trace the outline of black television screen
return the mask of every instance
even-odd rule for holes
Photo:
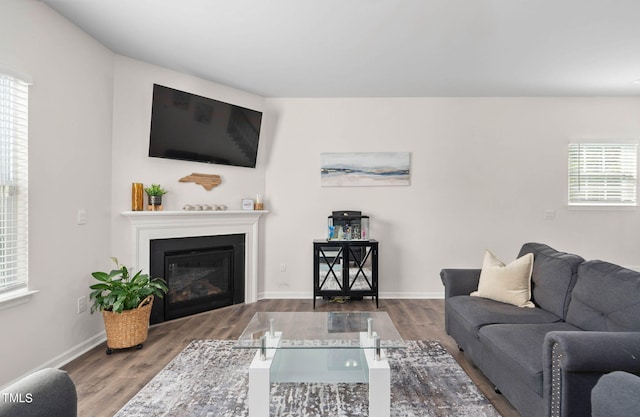
[[[153,94],[149,150],[149,157],[155,157],[255,168],[262,115],[261,112],[162,86],[154,83]]]

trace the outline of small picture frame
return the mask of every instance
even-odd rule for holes
[[[252,199],[242,199],[242,209],[245,210],[254,210],[254,200]]]

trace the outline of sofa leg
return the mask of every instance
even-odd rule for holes
[[[494,388],[495,393],[502,395],[502,393],[500,389],[496,386]]]

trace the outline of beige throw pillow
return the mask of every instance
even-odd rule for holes
[[[502,262],[493,254],[489,251],[486,251],[480,276],[478,290],[469,294],[472,296],[477,296],[515,305],[519,307],[527,307],[532,308],[536,306],[530,301],[531,295],[531,277],[534,257],[532,253],[527,254],[506,265]]]

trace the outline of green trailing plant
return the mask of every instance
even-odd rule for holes
[[[118,313],[127,310],[135,309],[147,296],[152,295],[162,298],[168,290],[166,283],[162,278],[152,278],[147,274],[142,274],[142,271],[138,271],[135,275],[131,275],[129,270],[126,266],[120,265],[117,258],[111,257],[117,268],[109,272],[93,272],[91,275],[99,282],[90,286],[91,291],[90,298],[93,302],[91,309],[91,313],[104,310],[111,311]]]
[[[153,184],[149,187],[145,188],[145,192],[150,196],[161,196],[169,192],[162,188],[160,184]]]

